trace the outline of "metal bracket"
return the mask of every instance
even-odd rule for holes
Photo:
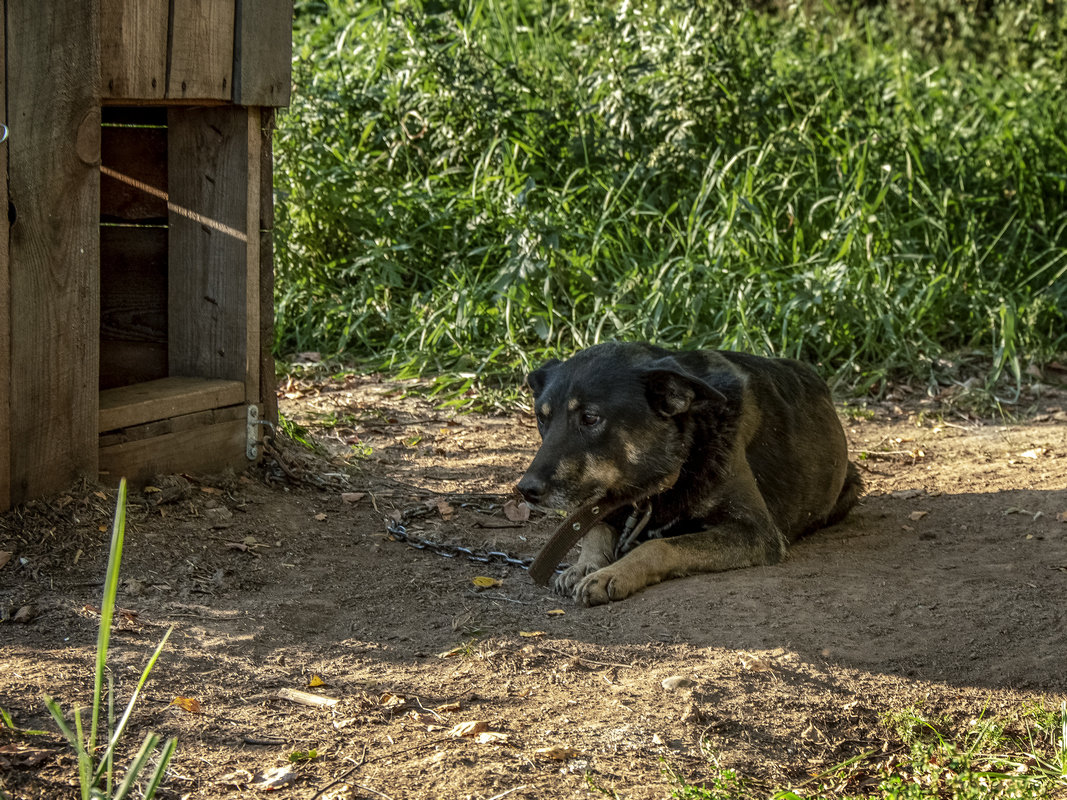
[[[248,406],[246,412],[246,456],[250,462],[259,459],[260,451],[259,432],[258,427],[263,426],[273,429],[273,424],[268,420],[261,420],[259,417],[259,410],[258,406],[253,404]]]

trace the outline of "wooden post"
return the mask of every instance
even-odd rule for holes
[[[274,334],[274,294],[273,239],[274,214],[273,203],[273,153],[272,142],[275,112],[272,108],[265,108],[262,117],[262,134],[260,180],[260,261],[259,280],[260,308],[259,323],[260,395],[263,408],[262,418],[277,426],[278,420],[277,378],[273,354]]]
[[[98,4],[75,0],[51,0],[45,13],[37,0],[7,1],[7,76],[17,78],[8,84],[8,192],[14,220],[10,227],[9,260],[19,268],[10,270],[10,412],[12,467],[11,501],[15,503],[64,489],[79,477],[97,478],[97,453],[99,290],[99,181],[100,119]]]
[[[0,143],[0,510],[6,510],[10,504],[11,458],[10,439],[10,367],[11,356],[10,341],[10,275],[8,253],[9,224],[8,219],[8,143]],[[0,5],[0,122],[4,127],[0,129],[0,135],[7,138],[6,65],[6,14],[4,6]]]

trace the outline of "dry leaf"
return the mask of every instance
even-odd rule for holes
[[[552,616],[561,616],[565,614],[565,611],[562,609],[553,609],[546,612],[547,615]]]
[[[464,652],[468,649],[466,645],[458,645],[452,649],[437,654],[437,658],[451,658]]]
[[[378,699],[378,705],[387,708],[398,708],[407,704],[407,700],[406,697],[389,692],[384,692]]]
[[[519,631],[519,636],[523,638],[534,638],[541,637],[546,635],[546,631]]]
[[[25,624],[31,622],[36,616],[36,608],[32,605],[24,605],[16,611],[12,618],[13,622]]]
[[[507,519],[513,522],[525,522],[529,519],[531,511],[529,506],[526,502],[517,500],[513,498],[506,501],[503,507],[503,511]]]
[[[1055,516],[1056,520],[1060,522],[1067,523],[1067,511],[1062,511]]]
[[[253,788],[263,791],[271,791],[280,789],[286,787],[297,778],[297,774],[290,766],[280,766],[265,770],[257,774],[249,785]]]
[[[435,508],[444,520],[450,520],[454,512],[454,508],[444,500],[436,501]]]
[[[556,760],[564,760],[576,757],[580,755],[579,751],[575,749],[558,746],[551,746],[535,750],[535,755]]]
[[[458,723],[449,731],[449,735],[455,737],[474,736],[488,730],[488,724],[483,721],[467,721]]]
[[[175,705],[189,713],[198,714],[202,713],[200,702],[197,699],[193,698],[178,696],[171,701],[170,705]]]
[[[341,494],[341,498],[344,503],[353,504],[358,502],[366,496],[365,493],[359,492],[345,492]]]
[[[480,744],[503,744],[508,742],[509,735],[505,733],[489,731],[484,731],[476,734],[475,741]]]
[[[408,715],[412,720],[421,725],[425,726],[429,729],[438,729],[442,727],[438,718],[432,714],[419,712],[412,710]]]
[[[472,583],[477,587],[481,589],[485,589],[498,587],[502,584],[501,580],[490,577],[482,576],[478,576],[473,578],[472,579]]]
[[[30,746],[20,743],[0,745],[0,766],[7,767],[17,767],[26,768],[36,766],[53,755],[55,751]]]
[[[11,559],[14,553],[10,551],[0,551],[0,568],[3,568]]]
[[[741,656],[741,662],[742,666],[745,670],[757,672],[766,671],[772,671],[771,667],[767,662],[760,658],[755,656]]]
[[[1034,459],[1036,459],[1048,451],[1043,447],[1038,447],[1019,453],[1020,457]]]
[[[315,674],[313,674],[310,679],[308,683],[308,688],[323,687],[328,687],[328,685],[322,678]]]
[[[442,713],[451,713],[460,711],[462,709],[462,705],[461,701],[457,701],[448,703],[437,706],[435,710]]]
[[[913,521],[918,521],[930,513],[926,511],[914,511],[909,514],[909,519]]]
[[[313,516],[316,521],[324,521],[327,519],[327,515],[324,513],[319,513]]]

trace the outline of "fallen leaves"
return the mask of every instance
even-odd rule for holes
[[[17,767],[24,768],[35,767],[52,755],[54,751],[19,743],[0,745],[0,766],[7,768]]]
[[[551,746],[538,749],[534,751],[535,755],[544,758],[561,761],[577,757],[581,755],[580,751],[573,748],[558,746]]]
[[[176,706],[189,713],[196,714],[203,714],[200,702],[195,698],[180,696],[176,696],[169,705]]]
[[[298,775],[290,766],[278,766],[261,771],[255,775],[248,785],[252,788],[263,791],[274,791],[288,786],[297,779]]]
[[[503,508],[503,513],[508,520],[515,523],[522,523],[528,521],[530,516],[531,510],[527,503],[511,498],[504,503]]]
[[[498,587],[502,585],[502,580],[490,577],[482,576],[477,576],[471,579],[471,581],[474,586],[481,590]]]
[[[454,737],[464,737],[468,736],[472,737],[489,729],[488,723],[481,721],[466,721],[455,724],[450,730],[448,735]]]
[[[2,569],[11,559],[14,553],[10,551],[0,551],[0,569]]]

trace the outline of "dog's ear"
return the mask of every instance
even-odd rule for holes
[[[539,396],[553,374],[562,362],[557,359],[551,359],[527,376],[527,383],[533,392],[535,397]]]
[[[643,371],[643,375],[648,402],[653,410],[665,416],[674,416],[687,412],[696,401],[703,400],[725,401],[726,396],[718,389],[686,370],[675,358],[668,356],[650,363]]]

